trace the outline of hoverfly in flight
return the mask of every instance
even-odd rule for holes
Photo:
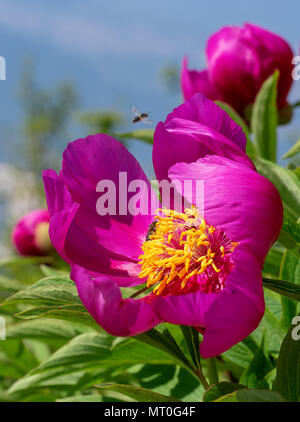
[[[132,123],[143,122],[148,124],[152,124],[152,121],[149,120],[149,114],[144,112],[140,112],[136,107],[132,107],[132,112],[134,115],[133,120],[132,118]]]

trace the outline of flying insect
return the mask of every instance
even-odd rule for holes
[[[152,124],[152,121],[149,120],[149,114],[144,112],[140,112],[136,107],[132,107],[132,112],[134,115],[133,120],[132,118],[132,123],[143,122],[148,124]]]

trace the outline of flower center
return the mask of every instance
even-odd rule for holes
[[[153,290],[155,295],[180,294],[198,290],[208,293],[221,291],[224,287],[227,276],[233,267],[233,262],[230,255],[238,244],[228,239],[223,230],[207,225],[196,207],[192,206],[181,213],[167,209],[159,210],[161,215],[157,215],[154,221],[150,226],[146,239],[142,246],[143,254],[139,257],[141,268],[139,278],[147,278],[147,287],[155,286]]]

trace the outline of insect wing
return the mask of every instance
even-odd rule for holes
[[[146,117],[142,119],[143,123],[149,124],[153,124],[153,122],[147,117]]]
[[[139,110],[135,107],[133,106],[131,110],[132,110],[132,112],[136,118],[138,116],[141,114]]]

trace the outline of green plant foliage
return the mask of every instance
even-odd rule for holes
[[[153,135],[154,131],[151,129],[138,129],[130,132],[122,133],[117,134],[116,137],[123,139],[134,139],[143,141],[150,144],[153,144]]]
[[[288,159],[293,157],[299,153],[300,151],[300,138],[293,146],[283,157],[283,159]]]
[[[292,401],[299,401],[300,399],[300,338],[293,338],[293,330],[296,328],[292,325],[281,346],[280,353],[277,366],[277,372],[274,386],[274,390],[282,394],[287,400]]]
[[[277,125],[278,121],[277,112],[277,85],[279,74],[278,70],[265,81],[256,97],[253,107],[251,119],[251,129],[253,133],[256,150],[259,157],[275,162],[276,161],[277,143]]]

